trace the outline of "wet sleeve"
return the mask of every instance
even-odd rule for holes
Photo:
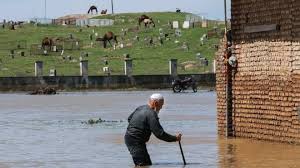
[[[150,129],[152,132],[157,138],[167,142],[175,142],[177,140],[176,136],[171,135],[165,132],[161,125],[159,121],[159,118],[158,117],[154,115],[150,115],[149,117],[148,115],[148,120],[150,128]]]

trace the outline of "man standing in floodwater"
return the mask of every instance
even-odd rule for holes
[[[128,125],[126,133],[124,138],[127,147],[129,151],[132,156],[135,166],[145,166],[152,165],[152,163],[146,147],[146,142],[148,142],[152,132],[157,138],[158,138],[167,142],[173,142],[180,141],[182,135],[178,134],[175,136],[169,134],[164,131],[159,121],[158,114],[162,107],[164,103],[164,97],[160,94],[156,93],[156,94],[151,95],[148,105],[144,105],[137,108],[128,118],[129,125]]]

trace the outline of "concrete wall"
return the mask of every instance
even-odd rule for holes
[[[87,77],[75,76],[61,76],[51,77],[47,76],[41,77],[0,77],[0,91],[28,91],[37,89],[41,87],[47,87],[45,86],[54,87],[60,89],[108,89],[131,88],[142,88],[157,89],[170,88],[171,86],[172,77],[168,75],[141,75],[129,77],[122,75],[118,76],[91,76]],[[195,74],[194,77],[197,80],[200,87],[215,88],[215,74]],[[188,77],[192,75],[179,75],[180,78]]]
[[[300,119],[298,113],[298,108],[300,104],[300,26],[300,1],[290,0],[242,0],[232,0],[232,16],[233,50],[238,62],[237,73],[232,76],[232,93],[233,97],[232,112],[232,116],[233,136],[294,143],[300,143]],[[217,81],[218,117],[218,126],[219,134],[224,135],[226,127],[226,108],[225,87],[226,83],[225,74],[227,73],[224,61],[224,48],[221,47],[218,56]]]

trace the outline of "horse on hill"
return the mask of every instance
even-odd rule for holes
[[[109,31],[110,32],[106,32],[102,38],[96,38],[96,41],[103,41],[103,47],[105,48],[107,47],[107,43],[108,41],[111,46],[112,46],[111,42],[109,41],[114,40],[116,44],[117,42],[118,44],[117,37],[113,32]]]

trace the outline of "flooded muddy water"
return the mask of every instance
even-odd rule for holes
[[[52,96],[35,96],[20,94],[0,94],[0,168],[79,168],[86,167],[121,168],[134,167],[131,157],[124,143],[123,138],[127,125],[127,117],[137,106],[146,104],[149,96],[156,91],[116,91],[110,92],[64,93]],[[300,146],[241,139],[226,139],[217,137],[216,114],[216,92],[201,91],[197,93],[189,93],[175,94],[170,91],[159,91],[165,96],[165,105],[159,115],[161,123],[166,131],[170,133],[183,132],[182,146],[188,165],[183,166],[181,155],[178,143],[166,143],[152,137],[148,144],[148,148],[153,164],[152,168],[181,168],[218,167],[223,168],[260,167],[300,167]],[[90,119],[100,117],[105,120],[113,120],[119,122],[108,122],[92,125],[82,123]]]

